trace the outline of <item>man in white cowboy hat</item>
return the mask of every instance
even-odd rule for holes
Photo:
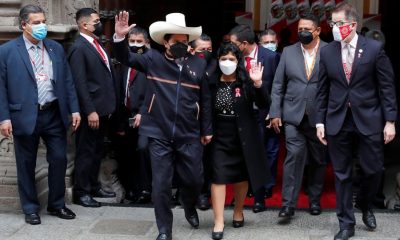
[[[192,227],[198,228],[199,222],[195,205],[203,183],[202,146],[210,142],[212,137],[211,118],[211,98],[205,73],[206,61],[188,53],[188,42],[198,38],[202,31],[201,27],[186,27],[185,16],[180,13],[171,13],[166,16],[166,21],[159,21],[152,24],[149,28],[151,38],[157,43],[165,46],[166,50],[164,54],[152,49],[143,54],[137,54],[126,51],[126,43],[125,36],[134,25],[128,25],[129,15],[124,11],[115,17],[114,53],[117,59],[124,64],[146,73],[149,80],[145,103],[146,108],[139,131],[140,134],[149,137],[149,147],[153,177],[153,188],[152,199],[154,203],[156,220],[159,232],[157,240],[172,239],[172,228],[173,216],[170,207],[172,177],[175,169],[179,177],[181,185],[181,201],[185,212],[185,216]]]

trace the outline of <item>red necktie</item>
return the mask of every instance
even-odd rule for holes
[[[249,72],[251,68],[251,62],[252,58],[250,57],[245,57],[246,63],[246,70]]]
[[[126,106],[130,111],[132,106],[131,105],[130,96],[130,92],[129,90],[133,83],[134,79],[135,76],[137,71],[135,69],[131,68],[130,67],[129,79],[128,79],[126,95]]]
[[[107,64],[107,59],[104,54],[99,43],[95,38],[93,41],[93,42],[95,45],[98,52],[101,56],[105,63]]]

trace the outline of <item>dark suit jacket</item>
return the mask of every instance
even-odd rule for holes
[[[269,92],[270,93],[271,93],[272,85],[276,70],[280,60],[280,54],[276,52],[274,52],[268,49],[258,46],[258,53],[257,62],[261,62],[262,66],[264,66],[264,69],[262,79],[264,84],[267,84],[267,88]]]
[[[82,111],[85,116],[95,111],[100,116],[106,116],[114,112],[116,105],[116,94],[114,76],[114,72],[111,60],[107,54],[108,61],[110,64],[111,71],[110,71],[95,47],[83,37],[79,35],[69,50],[68,57],[77,90],[80,105]]]
[[[319,48],[316,56],[314,68],[308,81],[305,69],[305,64],[300,42],[284,48],[275,76],[271,96],[272,102],[269,113],[271,118],[282,118],[283,121],[296,126],[300,124],[306,112],[311,126],[315,126],[315,98],[319,81],[318,74],[320,54],[320,49],[328,44],[320,40]]]
[[[7,119],[11,120],[14,135],[30,135],[34,130],[38,113],[38,94],[37,85],[33,70],[23,37],[21,36],[0,46],[0,122]],[[52,62],[54,82],[53,80],[54,93],[58,100],[59,108],[62,119],[66,129],[69,124],[69,115],[74,112],[79,112],[79,106],[74,84],[68,63],[66,59],[63,47],[53,40],[45,39],[43,42],[46,49]]]
[[[382,44],[374,40],[368,39],[359,35],[353,63],[352,74],[348,85],[343,68],[341,54],[341,46],[340,42],[333,41],[325,47],[321,49],[321,54],[319,74],[320,81],[317,96],[317,123],[324,123],[326,131],[328,135],[336,135],[341,129],[346,116],[346,112],[350,105],[355,125],[360,132],[365,135],[377,134],[383,131],[385,121],[395,121],[397,116],[397,108],[393,70],[390,62],[383,49]]]

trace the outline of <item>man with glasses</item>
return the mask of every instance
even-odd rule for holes
[[[254,64],[259,63],[264,67],[263,76],[262,75],[263,84],[267,84],[269,92],[271,92],[272,84],[276,69],[278,65],[280,57],[279,54],[263,47],[259,47],[255,40],[255,34],[249,26],[245,25],[238,25],[229,32],[231,42],[237,45],[245,57],[245,68],[249,71]],[[266,185],[259,189],[253,189],[255,198],[255,202],[253,208],[253,212],[257,213],[265,210],[265,198],[270,198],[272,195],[272,189],[275,184],[276,172],[276,164],[278,156],[279,146],[279,136],[272,130],[266,128],[266,124],[265,122],[268,117],[269,108],[263,109],[259,109],[254,105],[254,111],[257,116],[261,133],[262,133],[265,149],[268,159],[272,178],[270,182],[264,184]]]
[[[395,136],[395,121],[397,117],[397,108],[393,70],[390,61],[385,53],[382,43],[360,36],[356,32],[359,21],[359,15],[353,6],[345,2],[336,6],[332,13],[332,22],[330,23],[335,41],[329,44],[321,50],[321,56],[319,74],[320,81],[316,103],[317,113],[316,124],[318,137],[323,144],[328,145],[328,150],[335,174],[336,200],[337,215],[339,222],[340,231],[335,235],[334,240],[345,240],[355,235],[355,219],[352,200],[352,171],[354,150],[358,151],[360,165],[364,173],[357,199],[357,204],[362,212],[362,220],[369,230],[373,230],[377,227],[376,220],[371,208],[372,201],[379,187],[383,166],[383,145],[392,141]]]

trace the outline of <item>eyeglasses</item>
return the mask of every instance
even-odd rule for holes
[[[329,21],[329,25],[331,28],[335,26],[336,25],[337,27],[341,27],[345,25],[347,23],[351,23],[353,22],[341,21],[333,22],[335,21]]]

